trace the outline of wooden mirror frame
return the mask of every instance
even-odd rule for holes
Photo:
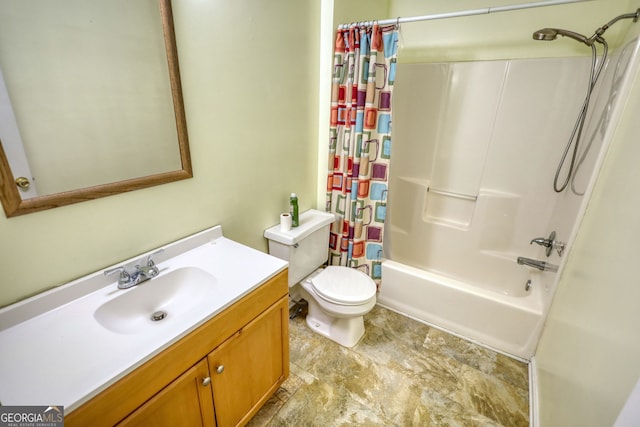
[[[176,181],[193,177],[188,141],[186,122],[180,77],[176,43],[171,5],[171,0],[159,0],[160,11],[169,70],[169,74],[177,131],[178,140],[182,169],[143,177],[136,178],[48,195],[22,199],[18,189],[5,152],[0,143],[0,198],[7,218],[40,211],[144,188]]]

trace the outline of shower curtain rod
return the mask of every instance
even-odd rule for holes
[[[357,24],[364,25],[371,25],[375,23],[382,25],[396,24],[432,20],[459,17],[487,14],[498,12],[508,11],[558,5],[582,2],[593,0],[548,0],[537,2],[513,5],[489,7],[488,8],[474,9],[452,12],[402,18],[381,20],[377,21],[367,21],[338,25],[338,29],[345,29]]]

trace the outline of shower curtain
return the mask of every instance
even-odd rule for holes
[[[352,25],[349,29],[339,29],[336,35],[332,83],[331,112],[326,210],[335,214],[337,219],[331,227],[329,247],[329,264],[346,266],[359,269],[367,274],[379,285],[381,276],[382,241],[386,207],[389,163],[391,152],[391,131],[392,91],[395,79],[398,32],[398,25],[381,27],[374,23],[373,27]]]

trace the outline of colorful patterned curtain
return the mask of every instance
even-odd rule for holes
[[[388,173],[391,150],[391,129],[392,91],[395,79],[398,32],[397,26],[354,26],[337,32],[335,45],[331,108],[331,116],[326,211],[335,213],[338,219],[332,226],[329,247],[329,264],[353,267],[365,272],[379,285],[381,276],[382,241],[387,199]]]

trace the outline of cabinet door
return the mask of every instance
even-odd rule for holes
[[[117,425],[130,427],[137,426],[145,427],[152,426],[156,427],[195,426],[214,427],[216,423],[207,361],[204,359],[175,380]],[[122,396],[123,400],[128,397]]]
[[[288,375],[288,306],[287,298],[283,298],[247,325],[209,354],[208,359],[213,387],[214,403],[218,426],[224,427],[229,426],[243,425],[254,415]]]

